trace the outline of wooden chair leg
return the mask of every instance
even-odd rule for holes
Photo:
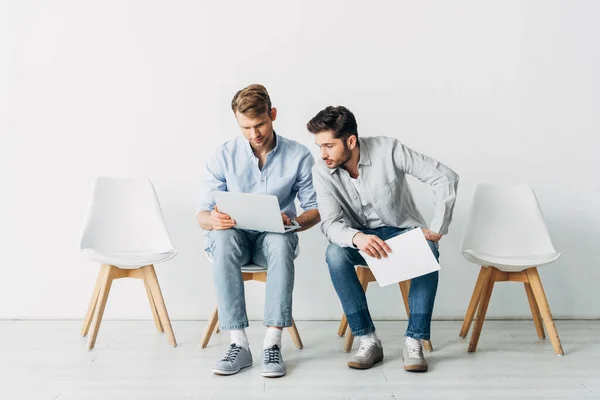
[[[211,315],[207,326],[201,339],[201,348],[206,348],[209,342],[213,332],[218,325],[218,307],[215,306],[214,310]]]
[[[342,337],[343,336],[344,336],[348,327],[348,323],[346,315],[345,316],[345,312],[342,316],[340,324],[338,331],[338,336]]]
[[[98,301],[95,307],[94,318],[94,323],[91,334],[88,339],[88,350],[92,350],[95,346],[96,340],[102,320],[103,315],[106,305],[113,279],[113,271],[116,267],[108,265],[103,265],[101,272],[102,278],[98,297]]]
[[[407,281],[399,282],[399,285],[403,301],[404,304],[407,317],[410,317],[409,297],[410,289],[410,280]]]
[[[346,353],[351,351],[353,343],[354,337],[350,328],[346,334],[346,335],[343,347],[343,351],[346,352]]]
[[[482,289],[489,278],[492,269],[482,266],[479,273],[468,307],[459,336],[460,337],[465,339],[468,334],[469,330],[474,316],[480,301]]]
[[[99,295],[102,284],[104,273],[104,266],[102,265],[98,274],[97,278],[90,301],[83,324],[81,332],[81,336],[85,337],[88,333],[91,325],[98,300]]]
[[[543,326],[539,308],[535,299],[535,297],[532,291],[531,284],[524,282],[524,285],[528,300],[532,315],[537,334],[539,339],[545,339],[545,334]]]
[[[428,352],[433,352],[433,347],[431,341],[432,340],[422,340],[422,344],[424,349]]]
[[[542,318],[546,326],[550,340],[557,355],[563,355],[564,353],[551,313],[549,306],[537,269],[536,267],[525,270],[533,293],[541,313]]]
[[[153,265],[149,265],[141,269],[145,271],[145,277],[150,289],[157,311],[161,323],[166,333],[169,344],[173,347],[177,346],[176,340],[174,334],[159,284]]]
[[[480,335],[487,311],[487,310],[495,282],[497,269],[493,267],[487,267],[492,269],[486,282],[481,295],[481,300],[478,308],[477,315],[474,328],[468,348],[468,352],[472,352],[476,351],[477,346]]]
[[[297,349],[303,349],[303,344],[296,326],[294,319],[292,319],[292,326],[288,328],[288,330],[292,338],[292,340],[294,344]]]
[[[163,333],[164,331],[162,324],[158,315],[156,305],[149,287],[147,279],[144,276],[143,280],[150,306],[157,330],[159,333]]]
[[[217,334],[221,331],[220,330],[218,324],[219,323],[217,323],[214,329],[214,333]]]

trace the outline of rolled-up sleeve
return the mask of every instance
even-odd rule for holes
[[[301,207],[304,211],[318,208],[317,197],[313,183],[312,169],[315,163],[312,155],[307,149],[306,152],[300,161],[298,169],[298,177],[292,189],[297,192],[297,196]]]
[[[459,178],[458,174],[445,165],[434,159],[417,152],[398,142],[397,143],[394,150],[394,160],[396,167],[404,172],[413,176],[432,187],[434,196],[434,203],[435,209],[433,218],[429,226],[429,230],[443,235],[447,234],[449,226],[451,222],[456,199]]]
[[[342,207],[332,194],[330,189],[323,180],[316,168],[313,168],[314,185],[316,190],[317,196],[318,207],[321,218],[320,229],[329,241],[343,247],[354,247],[352,239],[359,231],[348,226],[344,219]]]
[[[203,178],[200,190],[200,198],[196,212],[205,211],[213,211],[215,204],[212,192],[215,191],[226,191],[227,187],[226,180],[223,171],[220,154],[218,153],[206,161],[203,174]]]

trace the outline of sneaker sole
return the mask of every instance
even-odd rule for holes
[[[243,369],[248,367],[252,365],[252,363],[250,363],[236,370],[222,370],[214,368],[212,370],[213,373],[217,375],[226,376],[237,374],[239,372]]]
[[[404,367],[405,371],[414,372],[425,372],[428,370],[428,366],[414,365],[409,365]]]
[[[261,372],[261,375],[264,377],[272,378],[276,378],[284,376],[286,374],[285,370],[284,372]]]
[[[381,356],[374,360],[374,362],[370,364],[364,364],[356,362],[349,362],[347,363],[348,367],[355,369],[368,369],[370,368],[377,363],[381,362],[383,360],[383,356]]]

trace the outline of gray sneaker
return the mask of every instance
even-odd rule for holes
[[[249,349],[247,350],[244,348],[235,344],[231,344],[223,358],[215,366],[212,371],[214,374],[221,375],[232,375],[237,373],[244,368],[252,365],[252,355]]]
[[[402,353],[404,364],[404,368],[406,371],[417,372],[424,372],[428,370],[428,365],[424,357],[423,352],[423,348],[421,340],[406,337],[405,340],[402,351]]]
[[[278,345],[273,345],[272,347],[264,349],[263,354],[263,359],[261,375],[264,377],[280,377],[286,375],[286,369],[281,353],[280,349]]]
[[[375,364],[383,360],[383,349],[380,340],[367,342],[361,340],[361,342],[358,351],[349,359],[347,364],[349,368],[362,369],[366,369],[370,368]]]

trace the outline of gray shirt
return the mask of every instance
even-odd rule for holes
[[[352,240],[354,236],[361,229],[373,227],[381,222],[387,226],[403,228],[412,227],[428,227],[417,208],[406,179],[408,174],[433,187],[435,212],[428,229],[441,234],[446,234],[452,217],[459,177],[456,173],[442,163],[408,148],[395,139],[380,136],[374,137],[359,138],[360,157],[359,164],[359,176],[362,182],[358,185],[353,184],[350,176],[343,168],[329,169],[322,160],[313,167],[313,177],[321,220],[320,227],[330,242],[346,247],[353,247]],[[362,205],[361,200],[369,200],[372,210]],[[373,220],[373,210],[378,218]]]

